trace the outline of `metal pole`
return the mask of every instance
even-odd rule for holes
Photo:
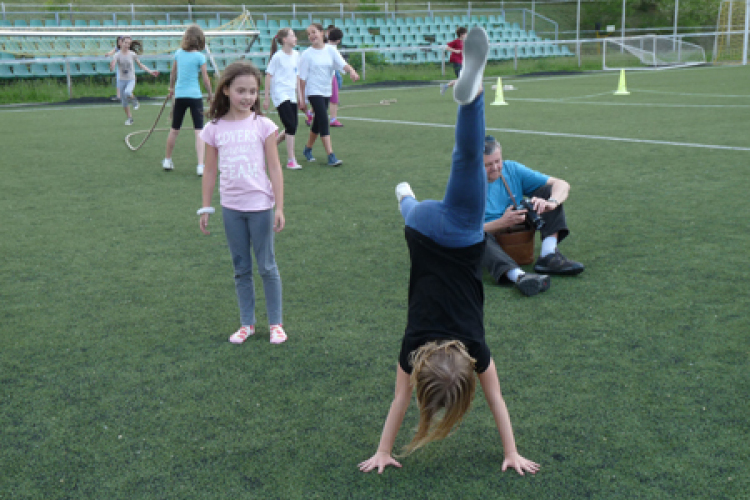
[[[744,28],[743,47],[743,51],[742,64],[747,66],[748,46],[748,41],[750,22],[750,0],[747,0],[745,7],[745,23]]]
[[[581,0],[578,0],[578,4],[576,7],[576,54],[578,54],[578,67],[581,68],[581,18]],[[555,39],[557,39],[557,35],[555,35]]]
[[[531,17],[531,30],[534,31],[535,29],[535,0],[532,0]],[[580,6],[580,0],[579,1],[579,8]]]
[[[625,36],[625,26],[626,10],[625,12],[626,6],[626,0],[623,0],[622,11],[622,20],[621,33],[622,43],[620,48],[621,54],[624,50]]]
[[[70,62],[66,59],[65,63],[66,67],[67,85],[68,87],[69,99],[72,99],[72,88],[71,75]]]
[[[730,44],[731,35],[731,32],[733,28],[732,17],[733,3],[731,0],[729,3],[729,9],[727,19],[727,40],[726,44],[728,48]]]
[[[361,58],[362,63],[361,72],[361,79],[364,81],[366,78],[366,51],[363,49],[361,53]]]
[[[675,0],[674,26],[673,37],[674,35],[673,44],[673,50],[675,49],[675,45],[677,41],[678,22],[679,4],[679,0]]]

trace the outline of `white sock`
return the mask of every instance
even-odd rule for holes
[[[519,268],[514,268],[506,273],[507,278],[513,283],[517,282],[519,278],[525,274],[526,273]]]
[[[546,257],[547,255],[552,254],[556,251],[557,244],[558,242],[556,236],[547,236],[542,242],[542,246],[540,252],[540,257]]]

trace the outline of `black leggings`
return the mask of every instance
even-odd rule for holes
[[[298,125],[298,105],[288,100],[280,104],[277,108],[278,115],[285,129],[286,136],[295,136]]]
[[[329,125],[328,108],[330,97],[317,96],[308,96],[308,99],[313,109],[314,114],[314,118],[311,130],[314,133],[321,136],[321,137],[330,136]]]
[[[174,102],[172,121],[172,129],[180,130],[186,110],[190,109],[191,115],[195,130],[202,130],[203,126],[203,100],[200,98],[176,98]]]

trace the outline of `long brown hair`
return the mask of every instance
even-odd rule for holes
[[[412,370],[410,381],[415,390],[420,413],[419,422],[416,432],[410,443],[404,447],[403,454],[407,455],[430,442],[445,439],[461,421],[471,405],[476,388],[475,371],[476,360],[471,357],[462,342],[455,340],[430,342],[423,345],[411,354]],[[437,417],[442,412],[442,418]]]
[[[283,39],[287,37],[292,31],[290,27],[286,27],[280,29],[274,37],[273,37],[270,50],[270,58],[278,51],[280,46],[283,46]]]
[[[312,23],[307,27],[314,27],[323,34],[323,42],[326,43],[328,42],[328,39],[326,35],[326,31],[321,23]]]
[[[183,35],[181,42],[181,49],[185,51],[202,51],[205,47],[205,36],[203,31],[198,24],[193,24],[188,27]]]
[[[242,76],[254,76],[257,82],[259,95],[261,88],[261,73],[256,66],[246,60],[238,60],[228,65],[224,70],[220,78],[215,91],[208,114],[209,119],[215,122],[228,113],[230,109],[230,101],[224,90],[230,87],[235,78]],[[250,109],[259,117],[263,114],[261,108],[259,97]]]

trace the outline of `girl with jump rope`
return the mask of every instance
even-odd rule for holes
[[[134,64],[136,63],[146,72],[155,77],[159,75],[158,71],[149,69],[138,59],[138,55],[142,52],[142,47],[139,41],[134,41],[128,36],[124,36],[120,41],[120,50],[114,55],[110,65],[110,70],[113,71],[117,67],[118,86],[121,102],[127,117],[125,125],[131,125],[134,123],[129,105],[132,101],[134,111],[139,109],[139,103],[133,94],[136,81],[135,68]]]
[[[464,51],[466,64],[454,88],[454,98],[459,104],[451,169],[444,199],[418,202],[407,182],[396,186],[396,195],[405,224],[405,233],[411,261],[409,292],[408,320],[397,365],[395,396],[387,416],[377,452],[358,466],[363,473],[376,469],[380,473],[388,466],[402,467],[391,454],[398,431],[415,389],[420,415],[416,434],[404,450],[406,455],[431,442],[447,437],[470,408],[476,385],[476,372],[498,429],[504,449],[503,471],[510,467],[520,474],[538,472],[539,465],[521,456],[517,451],[508,411],[502,395],[495,365],[485,339],[483,320],[483,292],[481,262],[484,249],[483,221],[487,186],[483,158],[483,143],[485,134],[484,99],[481,83],[489,49],[489,41],[483,29],[475,26],[468,35]]]
[[[328,112],[328,106],[332,91],[332,80],[335,70],[342,70],[348,73],[352,81],[356,82],[360,77],[352,66],[347,63],[335,48],[325,43],[324,33],[322,25],[318,23],[313,23],[306,29],[311,46],[302,55],[300,60],[299,73],[301,84],[301,93],[309,102],[313,110],[314,116],[309,138],[303,152],[306,159],[310,162],[316,161],[312,154],[312,148],[319,136],[327,154],[328,166],[339,166],[343,162],[334,155],[330,134]],[[300,107],[304,112],[307,108],[303,102]]]
[[[202,181],[202,208],[197,212],[200,217],[200,230],[207,235],[209,218],[215,211],[211,203],[218,171],[220,175],[219,189],[225,232],[234,268],[236,292],[240,311],[241,328],[229,337],[230,343],[241,344],[255,333],[255,300],[252,269],[252,254],[256,258],[258,271],[263,281],[268,319],[270,324],[270,343],[277,344],[287,341],[287,336],[282,325],[282,285],[274,254],[274,232],[280,232],[285,224],[283,209],[283,173],[279,161],[277,148],[276,125],[262,114],[259,97],[261,81],[260,71],[248,61],[240,60],[227,66],[220,78],[209,112],[210,121],[202,131],[201,138],[206,144],[205,174]]]
[[[201,52],[205,47],[205,36],[202,29],[195,24],[188,27],[183,35],[181,42],[181,48],[175,52],[170,77],[170,84],[167,99],[175,96],[171,129],[167,139],[165,157],[162,166],[165,171],[172,171],[174,167],[172,155],[186,111],[190,110],[195,132],[195,145],[198,162],[196,172],[198,176],[203,176],[204,166],[205,145],[200,137],[203,126],[203,99],[199,79],[199,74],[208,93],[209,104],[211,99],[211,81],[208,75],[206,56]]]
[[[109,58],[113,56],[119,52],[122,36],[118,36],[116,40],[116,47],[111,50],[105,54],[105,57]],[[116,73],[116,99],[112,100],[120,100],[119,77],[119,73]]]
[[[270,60],[266,70],[265,83],[265,94],[263,106],[267,112],[269,105],[269,99],[272,99],[285,130],[279,137],[279,141],[286,140],[287,160],[286,167],[290,169],[301,169],[302,167],[297,163],[295,153],[295,136],[298,124],[298,103],[303,101],[300,92],[300,87],[298,74],[299,62],[299,54],[294,48],[297,44],[297,38],[293,30],[289,28],[282,28],[275,35],[272,42],[270,52]]]

